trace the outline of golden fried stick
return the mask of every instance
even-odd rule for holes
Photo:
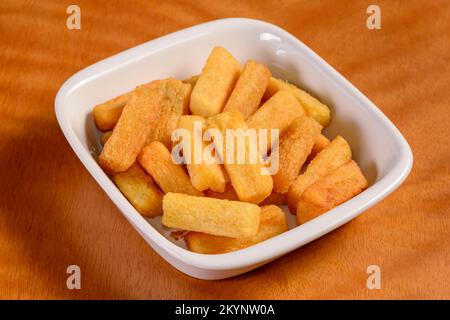
[[[177,128],[178,121],[181,115],[189,114],[189,100],[192,89],[192,86],[179,80],[172,78],[167,79],[154,81],[151,85],[160,88],[164,93],[164,98],[162,102],[158,121],[155,128],[147,139],[147,143],[154,141],[160,141],[168,148],[172,147],[171,136],[172,132]]]
[[[121,172],[126,170],[134,163],[146,140],[151,131],[155,126],[157,121],[161,103],[164,95],[163,91],[147,86],[139,86],[133,91],[130,99],[124,108],[121,116],[111,136],[105,144],[103,149],[99,157],[99,162],[103,169],[109,172]]]
[[[245,120],[254,113],[258,108],[268,84],[271,74],[270,70],[262,64],[256,62],[250,59],[246,64],[229,98],[224,107],[223,111],[239,111],[243,116]]]
[[[162,224],[168,227],[181,229],[191,231],[196,231],[216,235],[231,237],[239,237],[254,236],[258,231],[260,220],[260,209],[257,205],[236,201],[223,200],[204,197],[197,197],[184,194],[174,193],[167,193],[163,199],[163,211]]]
[[[138,158],[139,163],[147,173],[151,175],[154,180],[164,193],[175,192],[198,196],[202,196],[204,194],[193,187],[187,174],[181,165],[177,165],[172,159],[171,154],[167,148],[160,141],[154,141],[144,147]]]
[[[318,122],[324,127],[325,127],[329,124],[331,116],[329,107],[321,102],[317,99],[308,93],[294,85],[279,79],[272,77],[271,76],[264,98],[267,99],[274,95],[278,91],[283,89],[288,90],[296,97],[304,109],[307,115],[313,118]]]
[[[233,238],[218,236],[197,232],[189,232],[185,237],[185,239],[188,249],[194,252],[206,254],[219,254],[239,250],[251,246],[280,234],[288,230],[288,228],[285,215],[281,209],[273,205],[261,207],[261,218],[259,230],[256,235],[247,237]]]
[[[178,128],[185,129],[189,132],[191,138],[188,142],[189,146],[186,150],[183,147],[183,153],[192,185],[198,190],[203,191],[207,189],[210,189],[217,192],[223,192],[225,189],[225,183],[226,183],[222,167],[215,161],[211,163],[206,163],[203,159],[203,149],[206,147],[207,143],[203,141],[203,133],[202,129],[205,121],[203,117],[192,115],[185,115],[180,117],[178,124]],[[194,148],[200,149],[195,151],[197,151],[197,156],[194,152]],[[195,123],[200,126],[199,128],[195,128]],[[194,145],[199,142],[198,148]],[[200,157],[195,160],[195,156]]]
[[[277,129],[279,130],[279,134],[282,134],[289,126],[295,118],[305,114],[305,112],[300,104],[290,90],[282,89],[278,91],[268,100],[251,116],[246,120],[247,124],[250,128],[261,129],[268,129],[267,141],[267,145],[270,151],[272,143],[270,136],[270,130]],[[320,134],[314,144],[311,154],[320,152],[324,147],[331,142],[324,136]]]
[[[352,154],[350,147],[346,141],[346,140],[339,136],[337,136],[334,140],[319,153],[308,165],[304,173],[298,176],[293,184],[290,186],[287,197],[288,205],[291,213],[295,213],[297,208],[297,204],[304,191],[311,185],[318,180],[334,171],[341,166],[351,160]]]
[[[173,78],[168,78],[163,80],[156,80],[144,85],[153,88],[158,88],[164,91],[164,98],[161,104],[161,108],[156,128],[152,130],[147,142],[160,141],[164,143],[168,148],[171,147],[171,136],[172,132],[176,127],[180,116],[189,113],[189,100],[192,89],[192,85]],[[107,131],[114,128],[122,112],[123,107],[128,102],[132,92],[130,92],[98,105],[94,109],[94,119],[98,129],[102,131]]]
[[[280,134],[286,130],[295,118],[305,114],[303,109],[293,94],[287,90],[281,90],[277,92],[268,100],[251,116],[247,120],[248,127],[256,129],[268,129],[267,144],[268,149],[270,149],[272,144],[270,137],[270,130],[274,129],[278,129]]]
[[[358,165],[352,160],[340,167],[328,175],[309,186],[301,196],[297,206],[297,220],[299,224],[303,223],[316,217],[328,211],[342,203],[350,199],[364,190],[368,184]]]
[[[241,68],[240,63],[225,49],[221,47],[215,47],[211,52],[203,69],[201,74],[196,83],[191,95],[190,103],[190,107],[192,114],[207,117],[212,116],[221,112],[239,76]]]
[[[114,174],[112,178],[114,182],[120,190],[130,202],[137,211],[144,216],[149,217],[153,217],[162,214],[162,204],[163,194],[154,183],[152,178],[144,172],[136,162],[126,171]]]
[[[302,166],[305,162],[312,149],[313,145],[320,133],[322,128],[316,121],[304,115],[295,119],[283,136],[281,137],[279,147],[279,167],[278,171],[273,177],[274,191],[278,193],[286,193],[291,185],[297,177]]]
[[[224,163],[224,167],[229,176],[231,183],[239,198],[242,201],[258,204],[270,195],[273,185],[271,175],[265,174],[265,169],[257,149],[256,142],[250,137],[244,137],[244,141],[240,143],[233,135],[229,138],[234,140],[234,148],[228,151],[226,146],[230,141],[226,142],[226,129],[241,129],[245,136],[248,128],[240,112],[236,111],[230,112],[224,112],[208,119],[207,124],[208,128],[214,128],[219,130],[222,134],[224,144],[222,149],[217,143],[214,137],[213,138],[217,153]],[[251,150],[257,151],[253,156],[255,161],[251,162]],[[244,163],[240,164],[238,158],[245,159]]]
[[[132,92],[129,92],[109,100],[101,104],[97,105],[93,108],[93,115],[96,126],[100,131],[108,131],[114,128],[122,113],[123,108],[128,101],[131,96]]]

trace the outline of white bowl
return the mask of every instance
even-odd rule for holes
[[[165,259],[177,269],[193,277],[204,279],[222,279],[243,273],[258,267],[304,245],[341,226],[381,200],[397,188],[407,176],[412,166],[412,152],[407,142],[398,130],[375,105],[342,76],[294,36],[274,25],[256,20],[233,18],[213,21],[176,32],[148,42],[99,62],[79,72],[66,81],[57,94],[55,101],[55,111],[60,126],[69,143],[86,168],[141,236]],[[98,133],[92,120],[91,111],[94,105],[132,89],[137,85],[156,79],[171,77],[182,79],[199,73],[211,49],[219,45],[225,47],[239,60],[255,59],[269,67],[275,76],[291,81],[311,92],[332,108],[332,121],[324,134],[331,138],[339,134],[348,140],[353,150],[354,158],[360,165],[371,186],[359,195],[330,211],[302,225],[295,227],[280,235],[251,247],[231,253],[216,255],[206,255],[189,252],[183,246],[168,239],[166,230],[160,226],[160,219],[148,221],[137,212],[98,165],[96,158],[99,150]]]

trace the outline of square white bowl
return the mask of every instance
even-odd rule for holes
[[[294,36],[274,25],[257,20],[234,18],[206,23],[176,32],[148,42],[108,58],[84,69],[68,79],[60,89],[55,100],[55,111],[60,126],[67,140],[85,167],[142,237],[165,259],[177,269],[191,276],[202,279],[222,279],[243,273],[258,267],[304,245],[341,226],[381,200],[397,188],[408,175],[412,165],[412,152],[407,142],[398,130],[375,105],[334,69]],[[216,255],[206,255],[194,253],[171,241],[161,231],[160,220],[154,220],[150,223],[137,212],[98,165],[96,158],[99,150],[98,133],[92,120],[91,111],[94,105],[133,89],[136,85],[167,77],[182,79],[199,73],[213,46],[223,46],[242,62],[253,58],[269,67],[274,75],[299,85],[318,97],[332,108],[332,122],[324,132],[329,138],[341,134],[351,145],[354,158],[360,165],[371,186],[359,195],[328,212],[304,224],[254,246],[231,253]]]

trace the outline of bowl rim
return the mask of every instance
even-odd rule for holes
[[[314,240],[346,223],[393,192],[407,177],[412,167],[413,157],[411,149],[404,137],[388,118],[363,94],[324,60],[302,42],[288,32],[277,26],[261,20],[242,18],[226,18],[203,23],[162,36],[121,52],[87,67],[71,76],[60,88],[55,98],[55,111],[57,120],[64,135],[72,148],[87,170],[131,224],[156,251],[163,250],[173,258],[195,267],[210,270],[224,270],[241,268],[262,263],[277,258]],[[171,46],[175,43],[176,38],[186,41],[192,38],[218,30],[235,26],[237,24],[261,28],[280,35],[285,39],[295,45],[297,49],[303,51],[307,57],[313,63],[326,71],[333,81],[371,112],[389,130],[389,134],[399,148],[399,159],[390,171],[383,177],[357,196],[316,218],[274,237],[247,248],[228,253],[212,255],[195,253],[183,248],[168,240],[160,233],[142,216],[137,212],[103,171],[87,149],[82,145],[66,117],[64,110],[65,101],[68,95],[86,82],[118,67],[131,63],[145,54],[152,53]],[[153,243],[148,242],[147,237],[151,239]]]

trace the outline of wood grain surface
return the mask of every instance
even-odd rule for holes
[[[184,298],[231,299],[436,298],[450,298],[450,150],[449,146],[450,78],[450,2],[446,0],[374,1],[90,1],[10,1],[0,2],[0,298],[76,298]],[[61,84],[75,72],[91,64],[128,48],[180,29],[218,18],[239,16],[261,19],[279,25],[303,41],[352,82],[387,115],[406,137],[414,152],[414,167],[403,186],[382,202],[339,229],[257,270],[231,279],[211,282],[192,279],[168,265],[133,229],[83,167],[61,133],[54,114],[54,97]],[[366,29],[367,7],[371,3],[379,4],[382,14],[382,30]],[[81,7],[81,30],[67,30],[66,25],[66,7],[75,3]],[[66,268],[72,264],[80,265],[82,275],[82,290],[68,290]],[[366,268],[372,264],[380,265],[383,288],[368,291]]]

